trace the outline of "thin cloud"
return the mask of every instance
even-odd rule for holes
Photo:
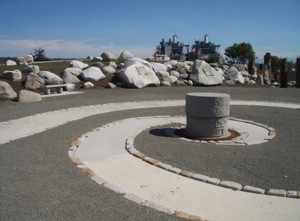
[[[110,43],[103,45],[95,45],[90,43],[86,41],[77,41],[55,40],[38,40],[32,39],[14,40],[0,39],[0,56],[6,57],[7,56],[20,56],[28,54],[34,51],[34,49],[43,48],[46,52],[46,56],[52,58],[58,57],[73,58],[84,58],[88,56],[100,56],[102,52],[106,51],[111,53],[117,56],[124,50],[131,52],[134,56],[144,58],[152,56],[154,51],[154,47],[139,46],[134,45],[130,46],[123,46],[117,45]]]

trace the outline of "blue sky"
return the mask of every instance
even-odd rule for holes
[[[145,58],[153,55],[156,46],[162,38],[171,38],[175,33],[178,37],[178,41],[192,45],[195,39],[203,39],[204,35],[208,33],[210,41],[221,45],[220,51],[236,43],[247,42],[251,43],[257,56],[261,59],[266,52],[280,57],[295,58],[300,55],[300,0],[216,0],[212,1],[204,0],[100,0],[26,0],[0,0],[0,56],[20,56],[33,52],[35,48],[44,48],[48,57],[77,57],[98,56],[104,51],[112,52],[117,56],[124,50],[128,50],[136,56]]]

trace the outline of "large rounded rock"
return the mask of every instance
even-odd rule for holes
[[[34,59],[32,55],[24,55],[26,56],[18,57],[17,58],[17,62],[21,65],[25,64],[26,65],[30,63],[33,63],[34,61]]]
[[[46,83],[44,79],[38,76],[38,74],[33,73],[29,73],[31,74],[27,75],[25,83],[25,87],[28,89],[34,90],[42,88],[45,83]]]
[[[133,57],[135,56],[128,51],[124,50],[125,51],[122,51],[119,57],[119,59],[121,62],[125,62],[124,61]]]
[[[13,66],[17,65],[17,62],[16,62],[12,60],[7,60],[6,63],[7,66]]]
[[[81,76],[84,81],[97,81],[105,78],[105,76],[101,70],[99,69],[101,68],[95,67],[91,67],[86,69],[81,72]]]
[[[27,66],[24,70],[24,72],[28,74],[31,73],[37,74],[41,71],[40,70],[39,66],[35,65],[31,65]]]
[[[64,71],[64,73],[68,73],[73,75],[77,77],[81,74],[82,70],[80,68],[76,67],[68,67],[70,68],[65,68]]]
[[[0,98],[11,99],[15,99],[17,96],[17,94],[7,82],[1,81],[0,82]]]
[[[124,65],[119,75],[120,79],[129,87],[139,88],[143,88],[150,85],[154,85],[156,86],[160,85],[160,82],[154,71],[153,72],[152,67],[149,62],[146,61],[138,58],[132,58],[127,60],[126,60]]]
[[[32,102],[41,101],[41,95],[37,93],[31,91],[25,90],[20,90],[18,94],[18,101],[23,103],[27,103]]]
[[[112,53],[108,52],[104,52],[101,54],[101,59],[102,57],[103,61],[115,61],[116,59],[116,58]]]
[[[2,75],[0,77],[4,79],[6,79],[12,81],[21,81],[22,79],[22,75],[21,71],[16,69],[16,70],[11,71],[11,70],[4,71]]]
[[[192,68],[192,72],[190,76],[190,80],[192,80],[194,85],[204,85],[206,86],[219,85],[223,83],[221,74],[218,72],[207,63],[205,61],[197,60],[196,60],[193,65]]]
[[[70,84],[76,84],[81,82],[78,77],[74,75],[70,72],[68,71],[64,71],[63,75],[62,73],[62,78],[65,83]]]
[[[101,68],[102,72],[106,75],[110,74],[114,74],[116,71],[116,69],[111,66],[106,66]]]
[[[233,66],[230,67],[230,68],[226,70],[226,77],[227,79],[232,81],[234,82],[238,82],[242,84],[246,83],[245,82],[245,80],[241,73]]]
[[[73,60],[71,61],[69,66],[75,68],[83,69],[89,66],[88,65],[88,64],[82,62],[77,60]]]
[[[156,73],[162,71],[167,72],[167,66],[163,64],[154,62],[152,62],[150,63],[152,67],[155,72]]]
[[[47,85],[61,84],[63,83],[63,79],[58,76],[54,73],[47,71],[41,71],[38,73],[39,77],[40,77],[44,79]]]

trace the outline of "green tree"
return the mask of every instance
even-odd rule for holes
[[[45,61],[50,60],[46,57],[46,53],[44,49],[40,48],[36,49],[33,50],[35,50],[34,53],[29,53],[33,56],[34,60],[35,61]]]
[[[243,42],[238,44],[236,43],[231,46],[226,48],[225,51],[225,55],[232,61],[230,62],[244,64],[251,61],[253,62],[255,59],[255,52],[254,52],[251,44]]]

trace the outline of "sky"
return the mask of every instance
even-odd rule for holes
[[[34,52],[34,49],[43,48],[48,58],[84,58],[88,56],[99,56],[105,51],[113,53],[117,58],[123,50],[127,50],[137,57],[144,58],[151,57],[162,38],[167,40],[176,34],[178,41],[191,45],[197,40],[202,40],[207,33],[210,41],[221,45],[220,50],[221,54],[228,47],[236,43],[246,42],[251,44],[257,56],[260,61],[267,51],[273,55],[294,60],[300,53],[300,0],[164,0],[26,0],[0,0],[0,57],[14,56],[22,56]]]

